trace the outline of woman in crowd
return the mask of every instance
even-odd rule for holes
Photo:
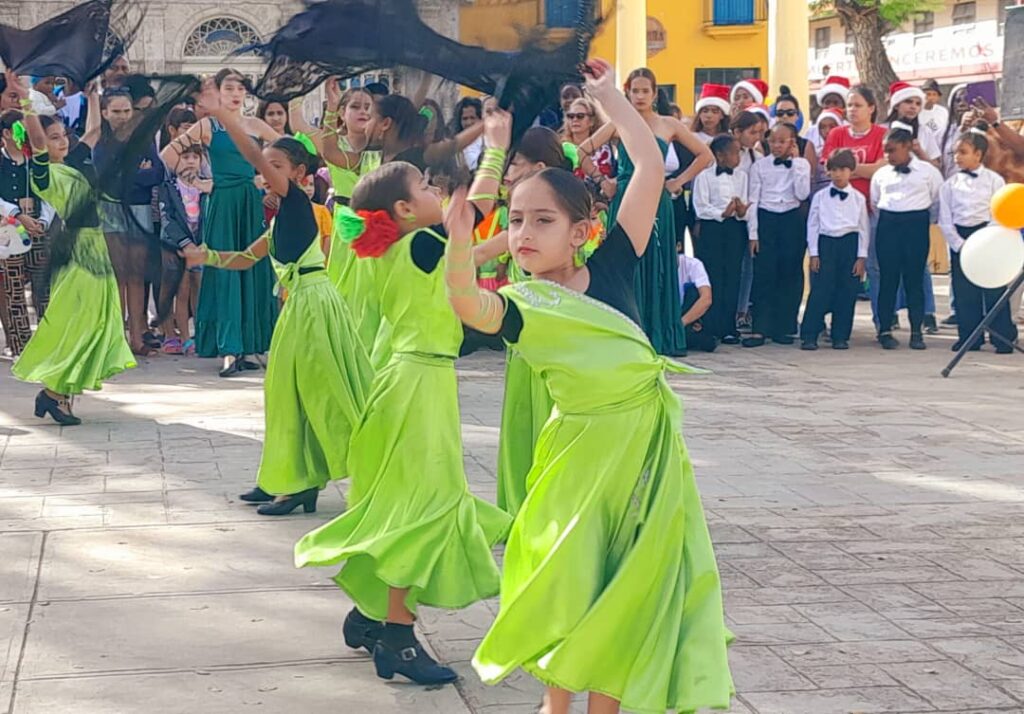
[[[483,120],[483,105],[480,99],[473,97],[464,97],[456,104],[451,124],[450,131],[452,136],[460,134]],[[479,137],[463,149],[463,160],[467,168],[472,171],[476,170],[484,147],[482,137]]]
[[[257,110],[257,117],[262,120],[272,129],[278,134],[282,136],[291,136],[293,133],[289,123],[289,115],[288,108],[283,102],[275,102],[261,101]]]

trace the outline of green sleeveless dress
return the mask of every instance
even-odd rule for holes
[[[265,439],[257,480],[260,489],[275,495],[290,495],[312,488],[323,488],[329,480],[346,476],[348,451],[351,432],[358,423],[367,399],[372,375],[367,356],[356,333],[347,307],[324,272],[324,256],[317,236],[297,262],[284,264],[274,259],[273,241],[271,237],[271,260],[281,288],[287,289],[287,298],[278,318],[271,343],[265,382]]]
[[[636,297],[644,330],[659,355],[680,355],[686,353],[685,327],[681,324],[682,313],[678,281],[678,262],[674,210],[670,194],[663,189],[661,194],[655,222],[648,247],[638,265],[635,279]],[[618,190],[609,207],[607,226],[614,226],[625,190],[634,171],[634,166],[624,147],[619,148]],[[667,154],[669,144],[657,138],[663,157]]]
[[[269,262],[261,262],[246,271],[209,270],[204,272],[196,314],[196,353],[201,357],[265,353],[269,347],[278,310],[277,300],[273,293],[273,272]],[[211,120],[212,134],[209,151],[214,183],[214,189],[208,200],[203,218],[203,241],[211,250],[242,251],[264,232],[264,221],[261,197],[253,182],[255,171],[236,148],[224,129],[218,122]]]
[[[296,566],[345,564],[335,580],[366,616],[381,620],[387,615],[389,587],[410,589],[406,605],[414,612],[417,604],[455,609],[498,594],[500,576],[490,548],[506,535],[511,519],[503,511],[469,493],[464,471],[455,361],[462,338],[462,327],[447,301],[443,257],[429,274],[415,264],[411,253],[415,233],[404,236],[378,258],[375,273],[382,314],[391,326],[392,358],[375,376],[363,418],[353,434],[348,461],[351,482],[346,513],[303,537],[295,547]],[[420,236],[446,243],[445,239],[434,231],[421,231]]]
[[[528,482],[528,495],[515,520],[506,547],[499,614],[474,655],[473,666],[486,683],[496,683],[520,667],[552,687],[604,693],[621,701],[623,710],[640,712],[691,711],[707,707],[728,708],[733,689],[728,664],[720,579],[691,464],[680,433],[681,407],[663,372],[689,369],[658,356],[639,327],[610,306],[553,283],[536,280],[503,287],[501,293],[520,309],[523,325],[516,347],[528,365],[545,379],[557,409],[540,436]]]
[[[50,303],[36,330],[12,368],[12,375],[23,381],[41,383],[48,389],[61,394],[79,394],[86,390],[100,390],[105,379],[137,365],[125,337],[118,286],[109,257],[106,241],[97,221],[96,226],[81,228],[76,236],[71,260],[55,277],[51,286]],[[90,185],[83,175],[71,167],[59,164],[48,164],[49,178],[47,186],[42,188],[33,180],[33,187],[39,197],[52,205],[59,216],[66,217],[87,202],[93,201]],[[33,175],[47,162],[35,157],[33,161]]]

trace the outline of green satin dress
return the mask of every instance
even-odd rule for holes
[[[97,221],[95,226],[81,228],[76,237],[70,262],[53,278],[49,306],[38,327],[12,368],[12,374],[20,380],[39,383],[56,393],[72,395],[88,390],[100,390],[105,379],[137,365],[125,337],[118,286],[109,257],[106,241]],[[93,201],[90,185],[83,175],[68,165],[48,164],[45,158],[36,157],[32,159],[33,187],[39,197],[52,205],[59,216],[66,217],[87,202]],[[34,180],[47,165],[49,174],[45,189]]]
[[[246,271],[204,270],[196,314],[196,353],[201,357],[264,353],[268,350],[272,337],[279,304],[273,293],[274,278],[270,263],[262,261]],[[264,232],[264,221],[261,195],[253,183],[255,170],[242,156],[220,124],[211,119],[212,133],[209,151],[214,183],[203,217],[203,241],[210,249],[222,251],[243,251]]]
[[[402,237],[378,258],[375,273],[382,314],[391,326],[392,355],[387,365],[376,373],[364,415],[351,440],[348,465],[351,482],[346,513],[303,537],[295,547],[296,566],[345,564],[335,580],[365,615],[382,621],[387,616],[389,587],[410,589],[406,605],[413,611],[418,604],[455,609],[498,594],[500,576],[490,548],[505,537],[511,520],[503,511],[469,493],[464,471],[455,361],[462,338],[462,327],[447,301],[443,256],[429,274],[413,263],[412,246],[416,233]],[[441,241],[441,250],[446,240],[434,231],[421,231],[419,240]]]
[[[557,408],[540,435],[528,481],[528,495],[515,520],[506,547],[499,614],[474,655],[473,664],[483,681],[494,684],[520,667],[548,685],[575,691],[601,692],[620,701],[625,711],[655,713],[728,707],[733,689],[726,653],[728,633],[724,621],[720,578],[691,463],[681,435],[681,406],[663,373],[688,369],[658,356],[639,327],[610,306],[553,283],[536,280],[503,287],[500,292],[519,307],[523,325],[516,347],[528,365],[545,379]]]
[[[636,297],[642,325],[657,353],[664,355],[681,355],[686,353],[685,327],[681,324],[682,313],[678,280],[678,258],[674,211],[671,196],[663,188],[649,245],[637,267],[635,282]],[[619,148],[618,190],[609,207],[607,226],[614,226],[617,221],[617,214],[628,183],[634,173],[634,166],[624,147]],[[664,158],[670,145],[658,138],[658,143]]]
[[[273,238],[270,247],[271,260],[280,287],[287,291],[287,298],[278,318],[271,343],[264,388],[265,396],[265,439],[257,480],[260,489],[275,495],[290,495],[312,488],[323,488],[329,480],[346,476],[350,435],[361,417],[369,392],[372,375],[368,358],[356,333],[347,306],[324,272],[325,259],[317,236],[299,260],[293,263],[282,263],[273,258]]]

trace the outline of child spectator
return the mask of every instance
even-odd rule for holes
[[[754,258],[754,294],[753,331],[743,342],[743,347],[755,347],[763,345],[767,336],[778,344],[791,345],[798,330],[797,320],[804,287],[803,259],[806,248],[806,226],[799,204],[809,196],[811,167],[808,161],[798,155],[795,126],[779,122],[770,133],[769,148],[772,154],[757,161],[751,169],[749,199],[756,212],[751,215],[748,230],[751,254]]]
[[[682,321],[686,331],[686,342],[688,350],[696,350],[713,353],[717,346],[717,339],[704,327],[703,317],[713,305],[711,284],[703,263],[698,259],[680,253],[678,257],[678,269],[682,310]]]
[[[736,324],[736,317],[743,257],[747,249],[748,176],[740,167],[740,142],[728,134],[720,134],[709,145],[717,163],[703,171],[694,179],[693,202],[698,224],[694,239],[695,253],[705,268],[716,297],[703,321],[704,331],[724,344],[736,345],[740,342]]]
[[[807,225],[807,239],[811,272],[815,274],[801,327],[801,350],[817,350],[817,338],[824,328],[824,315],[832,312],[831,336],[833,349],[848,350],[859,286],[865,274],[870,236],[870,228],[866,201],[861,193],[852,188],[850,183],[857,161],[850,150],[842,149],[833,153],[827,161],[831,184],[812,198]]]

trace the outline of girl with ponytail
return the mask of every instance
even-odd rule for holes
[[[279,208],[268,232],[240,252],[219,251],[193,245],[183,249],[189,264],[234,271],[249,270],[268,256],[278,280],[276,293],[286,289],[288,295],[273,332],[265,382],[265,441],[255,488],[239,497],[249,503],[261,503],[256,513],[273,516],[289,514],[301,505],[306,513],[315,511],[319,492],[330,480],[346,477],[349,436],[358,421],[367,397],[371,374],[368,358],[355,331],[348,308],[326,275],[318,225],[311,202],[301,185],[317,162],[309,144],[291,137],[280,137],[261,151],[238,117],[222,108],[216,95],[207,90],[202,99],[242,155],[264,178],[268,191],[279,198]]]

